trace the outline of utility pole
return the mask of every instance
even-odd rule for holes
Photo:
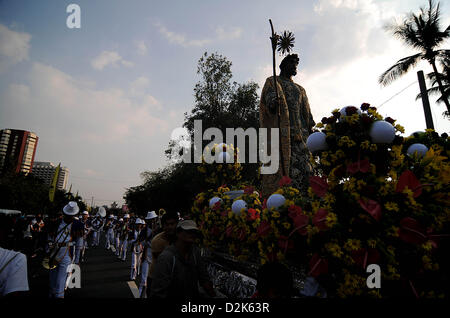
[[[91,206],[91,210],[93,207],[94,197],[92,195]]]
[[[427,129],[434,129],[434,128],[430,106],[425,80],[423,71],[419,71],[417,72],[421,95],[424,110],[426,125]]]

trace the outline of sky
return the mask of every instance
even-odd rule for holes
[[[401,22],[407,13],[428,5],[426,0],[305,0],[299,1],[233,0],[199,1],[105,0],[89,1],[85,0],[53,1],[0,0],[0,128],[22,129],[35,132],[39,138],[35,161],[60,162],[70,170],[68,184],[90,204],[93,199],[95,205],[109,205],[114,201],[124,204],[123,195],[127,188],[141,184],[140,172],[155,171],[167,165],[164,152],[175,129],[182,126],[185,112],[189,112],[194,104],[193,88],[200,78],[196,72],[198,60],[204,52],[221,54],[232,62],[233,81],[240,83],[254,81],[262,88],[265,80],[272,72],[269,17],[278,33],[288,30],[296,34],[294,52],[300,55],[299,71],[293,80],[306,89],[314,119],[318,122],[337,108],[366,102],[378,107],[382,115],[392,117],[405,127],[405,135],[426,129],[421,101],[414,100],[419,92],[416,71],[432,72],[431,66],[422,62],[408,74],[384,88],[377,83],[379,75],[399,59],[416,53],[385,31],[384,26],[395,21]],[[434,125],[438,132],[449,132],[450,123],[441,116],[446,107],[435,103],[436,98],[430,97]],[[80,6],[80,28],[68,28],[66,21],[69,15],[65,10],[71,2]],[[441,1],[442,29],[450,25],[450,3]],[[441,48],[450,48],[448,41]]]

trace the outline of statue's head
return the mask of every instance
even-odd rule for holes
[[[297,67],[299,63],[299,58],[297,54],[289,54],[282,60],[279,67],[280,67],[281,73],[282,73],[288,76],[295,76],[297,73]]]

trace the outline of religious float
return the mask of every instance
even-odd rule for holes
[[[250,185],[241,184],[239,173],[241,168],[239,163],[201,164],[198,169],[214,184],[224,185],[196,195],[190,215],[201,227],[205,255],[209,261],[209,270],[219,290],[229,297],[250,297],[255,290],[257,268],[266,262],[277,261],[286,264],[294,275],[295,297],[309,296],[338,298],[359,297],[391,298],[396,297],[434,298],[449,297],[450,207],[450,141],[447,134],[440,135],[431,130],[415,133],[408,137],[402,137],[403,127],[390,117],[384,118],[370,104],[362,104],[359,108],[351,106],[335,111],[315,126],[306,143],[309,150],[314,173],[310,177],[307,195],[292,187],[290,177],[282,177],[278,190],[267,197],[262,197],[259,191]],[[370,263],[379,266],[382,288],[369,287],[367,270]],[[236,156],[237,152],[231,145],[216,145],[217,155],[227,159],[223,152],[231,149]]]

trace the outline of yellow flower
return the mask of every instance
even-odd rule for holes
[[[430,241],[425,242],[427,243],[422,244],[422,248],[427,251],[431,251],[432,249],[432,242]]]
[[[333,256],[337,258],[341,258],[343,255],[344,254],[341,249],[337,244],[333,243],[327,243],[325,246],[326,250],[330,252]]]
[[[275,218],[279,218],[280,217],[280,213],[278,211],[274,211],[272,214],[272,217]]]
[[[330,228],[332,228],[336,223],[337,225],[337,215],[335,213],[331,213],[331,212],[327,214],[326,219],[326,225]]]
[[[291,228],[291,224],[287,222],[285,222],[281,225],[283,225],[285,229],[289,230]]]
[[[385,207],[387,210],[392,211],[398,212],[399,210],[398,205],[396,203],[392,202],[387,202],[386,204],[385,202]]]
[[[289,207],[292,205],[294,205],[294,202],[291,200],[286,200],[284,204],[284,206]]]
[[[377,145],[375,144],[371,144],[370,147],[370,151],[374,151],[373,152],[377,150]]]
[[[404,127],[398,124],[394,126],[399,132],[404,133],[405,132]]]
[[[361,149],[369,149],[370,145],[370,142],[367,140],[363,141],[360,145]]]
[[[325,125],[321,122],[317,123],[315,127],[318,128],[323,128],[324,126]]]
[[[344,245],[344,249],[346,249],[348,251],[352,251],[361,249],[361,241],[356,239],[348,239],[346,243]]]

